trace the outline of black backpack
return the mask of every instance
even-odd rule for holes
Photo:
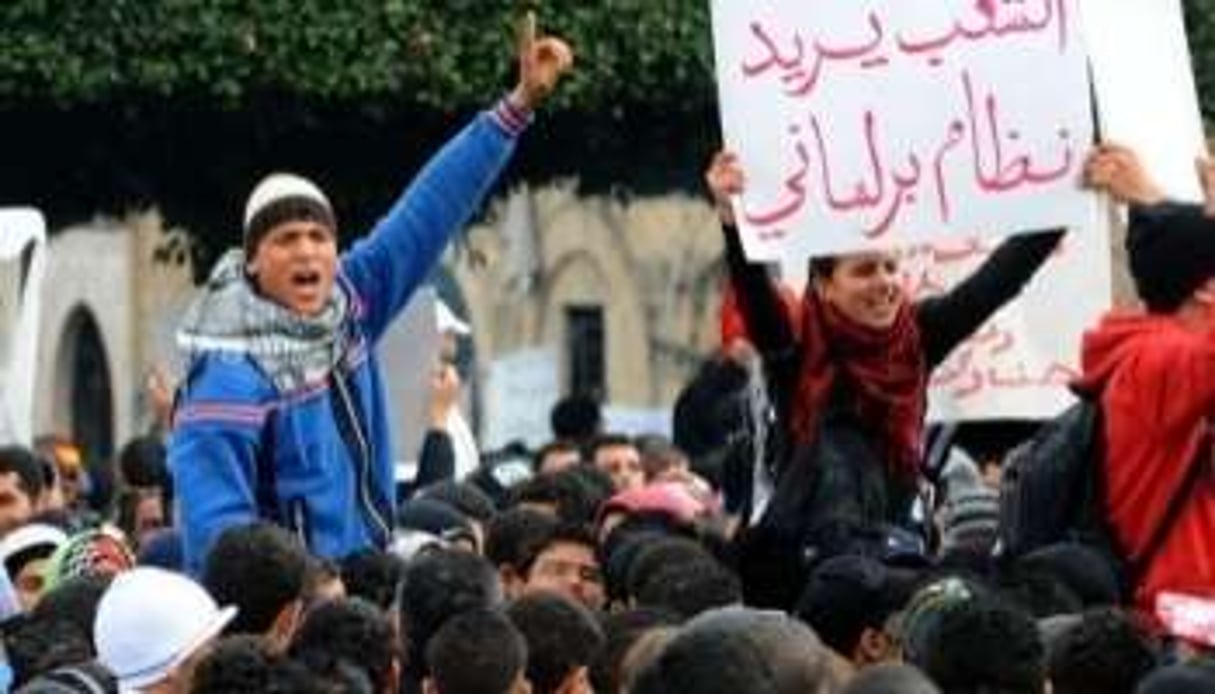
[[[1125,589],[1131,589],[1162,544],[1201,473],[1201,466],[1192,461],[1162,520],[1152,533],[1141,555],[1132,559],[1119,549],[1104,512],[1103,462],[1104,458],[1102,411],[1095,395],[1082,395],[1079,401],[1042,426],[1034,436],[1010,452],[1004,461],[1000,505],[999,551],[1001,558],[1014,559],[1052,544],[1072,542],[1084,544],[1105,556]]]
[[[1114,550],[1104,518],[1100,478],[1102,454],[1101,438],[1102,420],[1100,406],[1091,399],[1083,398],[1055,418],[1046,422],[1032,437],[1009,452],[1003,464],[1000,505],[999,545],[1002,556],[1018,557],[1047,545],[1071,541],[1097,546],[1104,550]]]

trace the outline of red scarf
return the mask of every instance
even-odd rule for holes
[[[875,424],[882,437],[881,446],[887,452],[890,468],[912,478],[918,472],[921,433],[925,411],[927,372],[918,326],[911,306],[905,302],[891,327],[879,330],[858,325],[809,290],[805,299],[801,329],[802,358],[791,422],[794,443],[808,443],[816,433],[818,421],[826,408],[837,377],[847,378],[854,408],[862,422]]]

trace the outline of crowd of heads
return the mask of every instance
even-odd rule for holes
[[[1215,679],[1200,642],[1171,640],[1155,625],[1122,606],[1118,582],[1100,571],[1084,545],[1053,546],[1010,562],[993,558],[998,478],[958,455],[943,467],[934,552],[879,554],[846,553],[811,561],[785,609],[752,608],[731,534],[735,523],[723,507],[720,477],[703,469],[721,459],[708,447],[690,455],[667,439],[602,434],[598,414],[567,402],[554,409],[552,422],[573,438],[556,439],[531,454],[526,477],[504,487],[479,474],[415,490],[399,504],[393,544],[330,561],[311,555],[300,537],[266,521],[232,526],[220,535],[196,577],[184,574],[161,447],[144,438],[123,449],[107,506],[90,498],[89,465],[76,464],[77,492],[70,505],[58,489],[65,470],[44,451],[0,449],[0,559],[13,586],[2,632],[15,691],[296,692],[424,692],[428,694],[575,694],[586,692],[777,694],[789,693],[1024,694],[1061,694],[1208,691]]]

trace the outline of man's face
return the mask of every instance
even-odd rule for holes
[[[142,491],[136,506],[134,516],[134,529],[138,543],[143,544],[151,536],[165,527],[164,509],[160,490]]]
[[[556,592],[580,603],[592,611],[600,609],[606,600],[599,564],[591,547],[576,542],[556,542],[545,549],[538,555],[526,578],[524,593],[543,591]]]
[[[249,263],[249,271],[264,296],[298,314],[306,316],[315,316],[324,308],[332,290],[337,266],[337,247],[333,230],[315,221],[297,220],[282,223],[268,231],[260,240]]]
[[[597,468],[605,472],[611,477],[615,490],[619,492],[643,486],[645,482],[644,470],[638,450],[631,444],[600,446],[594,453],[594,463]]]
[[[20,478],[16,472],[0,473],[0,537],[28,522],[33,512],[33,501],[20,485]]]

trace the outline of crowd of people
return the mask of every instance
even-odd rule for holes
[[[579,393],[562,398],[548,414],[553,440],[526,456],[489,456],[470,466],[452,422],[454,371],[443,365],[415,476],[399,480],[389,454],[391,429],[373,346],[486,195],[538,108],[573,62],[562,40],[537,34],[532,19],[519,30],[519,85],[441,148],[376,228],[339,256],[334,210],[319,187],[296,174],[271,174],[254,188],[244,212],[244,247],[222,257],[183,321],[178,340],[188,358],[166,431],[128,442],[109,475],[60,438],[0,449],[0,624],[10,689],[21,692],[350,692],[452,694],[706,693],[1113,694],[1215,691],[1215,495],[1208,480],[1215,385],[1215,221],[1202,206],[1167,201],[1127,148],[1098,145],[1086,160],[1085,183],[1130,207],[1128,258],[1144,310],[1110,315],[1079,345],[1084,374],[1075,389],[1098,409],[1094,474],[1102,537],[1060,529],[1054,541],[1030,547],[1004,543],[1001,459],[1034,454],[1033,441],[1014,450],[942,445],[936,465],[926,464],[925,406],[931,369],[1029,281],[1066,234],[1058,229],[1012,237],[971,277],[940,296],[912,304],[902,290],[896,253],[878,250],[812,259],[806,292],[795,298],[743,256],[730,202],[745,186],[744,172],[728,152],[715,157],[705,177],[723,224],[728,272],[721,349],[705,362],[673,407],[673,435],[632,437],[606,431],[597,401]]]

